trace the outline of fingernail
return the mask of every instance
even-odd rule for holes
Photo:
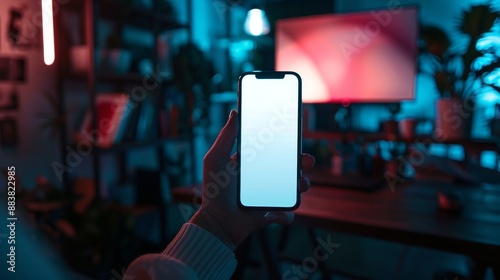
[[[235,113],[235,110],[233,109],[230,111],[229,118],[232,118]]]
[[[306,182],[307,186],[310,186],[311,184],[310,179],[308,177],[304,177],[304,179]]]
[[[267,214],[266,212],[265,218],[266,220],[271,222],[279,220],[278,219],[278,215],[274,213],[268,212]]]

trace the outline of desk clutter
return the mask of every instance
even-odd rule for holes
[[[387,179],[395,178],[401,181],[411,177],[412,173],[411,167],[405,160],[405,154],[407,147],[404,143],[380,143],[378,142],[370,143],[358,141],[346,141],[342,140],[334,140],[326,144],[322,141],[315,142],[311,147],[305,147],[304,150],[310,152],[316,156],[317,162],[316,166],[313,170],[305,171],[304,174],[309,177],[312,183],[329,186],[339,187],[359,190],[372,191],[384,186]]]
[[[450,183],[471,183],[478,184],[500,182],[500,175],[498,161],[492,167],[485,167],[481,161],[481,157],[486,153],[493,153],[498,157],[497,144],[479,139],[472,139],[460,141],[432,141],[432,136],[416,136],[412,138],[389,138],[385,135],[351,132],[344,133],[324,132],[305,133],[304,140],[304,151],[315,155],[317,161],[315,169],[304,173],[310,177],[312,183],[329,186],[372,191],[378,188],[386,186],[394,190],[394,185],[416,180],[429,180]],[[449,155],[458,150],[461,150],[462,159],[455,159]]]
[[[304,171],[304,176],[308,177],[313,184],[328,186],[351,189],[355,190],[368,191],[373,191],[378,189],[384,185],[383,178],[379,177],[373,177],[357,176],[353,174],[344,176],[338,176],[331,173],[328,169],[322,168],[316,168],[312,170]]]

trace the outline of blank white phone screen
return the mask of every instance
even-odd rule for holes
[[[240,164],[240,201],[243,206],[252,207],[293,207],[297,201],[298,157],[299,134],[299,82],[296,76],[287,73],[282,79],[270,78],[257,79],[254,74],[247,74],[241,79],[240,110],[241,123]]]

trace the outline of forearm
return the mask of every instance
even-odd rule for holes
[[[179,260],[186,264],[194,270],[200,279],[229,279],[234,271],[237,264],[234,253],[217,237],[209,231],[193,223],[188,223],[183,225],[179,232],[163,253],[164,254]]]
[[[131,264],[126,273],[127,276],[133,276],[137,279],[200,279],[229,279],[235,270],[237,263],[233,252],[217,237],[205,229],[193,223],[185,223],[176,236],[162,254],[153,254],[142,256]]]

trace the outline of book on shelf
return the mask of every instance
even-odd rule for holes
[[[133,117],[137,110],[137,105],[132,102],[131,103],[130,99],[125,107],[125,111],[118,127],[118,130],[114,138],[114,142],[117,143],[121,143],[126,141],[127,139],[127,135],[129,127],[133,125],[132,123]]]
[[[124,134],[119,138],[117,140],[118,143],[131,142],[135,142],[136,140],[136,135],[139,117],[140,117],[140,103],[133,101],[129,101],[129,105],[131,108],[130,112],[127,116],[126,123],[124,127],[125,129]]]
[[[139,116],[137,122],[136,140],[142,142],[140,141],[145,141],[149,140],[154,139],[157,134],[155,124],[155,108],[154,99],[151,95],[144,99],[140,104]]]
[[[169,126],[168,121],[168,111],[164,109],[163,109],[159,111],[158,118],[159,118],[158,120],[160,128],[160,135],[163,139],[164,138],[168,136],[168,130]]]
[[[127,126],[130,125],[130,119],[133,112],[133,106],[130,106],[129,96],[125,93],[106,93],[97,96],[95,102],[95,111],[97,120],[95,129],[93,126],[92,117],[92,109],[89,107],[85,115],[83,122],[79,131],[76,135],[76,141],[87,141],[91,143],[95,141],[94,145],[103,148],[107,148],[120,141],[124,138],[127,133]]]

